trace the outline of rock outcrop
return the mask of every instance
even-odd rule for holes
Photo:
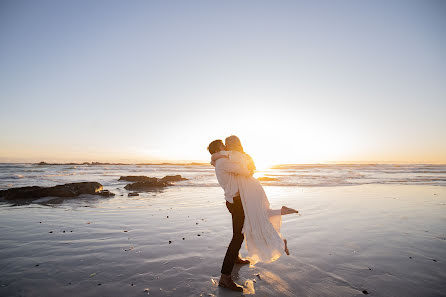
[[[137,182],[135,183],[129,184],[124,187],[126,190],[133,191],[139,191],[150,190],[158,188],[163,188],[172,185],[171,183],[157,179],[154,181]]]
[[[163,188],[172,185],[172,182],[187,180],[187,178],[183,178],[181,175],[169,175],[159,179],[159,178],[144,176],[120,176],[119,180],[129,181],[134,183],[126,185],[124,188],[130,191],[139,191],[152,190],[158,188]]]
[[[0,196],[5,200],[33,200],[45,197],[56,197],[69,198],[76,197],[83,194],[98,195],[107,197],[115,195],[107,190],[103,190],[103,186],[97,182],[80,182],[78,183],[72,183],[50,187],[30,186],[26,187],[12,188],[5,190],[0,191]]]
[[[140,176],[121,176],[119,179],[119,181],[124,180],[122,181],[139,182],[154,182],[158,180],[159,179],[154,177]]]
[[[180,175],[170,175],[166,176],[161,179],[162,181],[171,182],[181,181],[188,180],[188,179],[183,177]]]
[[[188,179],[183,177],[180,175],[169,175],[159,179],[154,177],[142,176],[122,176],[118,179],[120,180],[134,182],[154,182],[158,180],[164,181],[167,182],[172,182],[188,180]]]

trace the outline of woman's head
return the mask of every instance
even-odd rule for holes
[[[225,139],[225,142],[226,150],[238,151],[242,153],[244,153],[243,147],[242,147],[240,139],[236,136],[235,135],[231,135]]]

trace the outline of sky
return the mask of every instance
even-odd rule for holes
[[[347,162],[446,163],[446,2],[442,1],[104,1],[16,1],[1,0],[0,8],[0,162],[37,162],[106,161],[119,162],[208,161],[210,156],[206,149],[209,142],[234,134],[239,136],[245,149],[258,164]]]

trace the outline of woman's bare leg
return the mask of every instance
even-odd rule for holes
[[[286,254],[289,255],[290,255],[290,253],[287,246],[287,240],[285,239],[283,239],[284,243],[284,249]]]
[[[287,206],[282,206],[281,211],[281,215],[285,215],[289,214],[298,213],[298,211],[292,208],[286,207]]]

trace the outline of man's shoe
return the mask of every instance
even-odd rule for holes
[[[225,288],[229,289],[233,291],[243,292],[243,287],[235,283],[230,276],[224,277],[223,274],[219,281],[219,286]]]
[[[235,262],[236,264],[247,265],[245,264],[250,264],[250,261],[246,259],[241,259],[243,258],[238,257]]]

